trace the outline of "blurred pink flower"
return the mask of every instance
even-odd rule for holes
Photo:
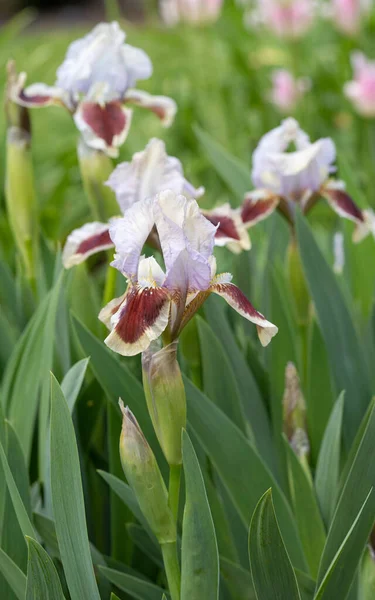
[[[310,82],[308,78],[300,78],[296,79],[288,70],[282,69],[277,69],[272,74],[272,82],[273,86],[270,95],[270,100],[282,113],[289,113],[293,112],[298,102],[310,87]]]
[[[354,79],[344,85],[344,93],[352,102],[358,113],[366,117],[375,117],[375,61],[367,59],[363,53],[357,51],[352,53],[351,60],[354,72]]]
[[[372,0],[332,0],[332,7],[331,5],[333,19],[338,29],[344,33],[350,35],[354,35],[358,33],[360,29],[362,18],[368,11]]]
[[[314,0],[258,0],[258,8],[261,20],[266,26],[280,37],[297,38],[303,35],[309,29],[312,24],[314,16]]]
[[[223,0],[160,0],[160,10],[161,16],[166,25],[173,26],[180,22],[184,22],[196,24],[213,22],[217,20],[220,14],[223,2]]]

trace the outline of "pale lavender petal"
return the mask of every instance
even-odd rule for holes
[[[137,280],[138,267],[141,253],[144,245],[154,225],[154,217],[152,205],[152,199],[148,199],[136,203],[127,210],[125,217],[114,220],[109,228],[110,236],[115,246],[116,253],[114,261],[111,264],[131,280]]]

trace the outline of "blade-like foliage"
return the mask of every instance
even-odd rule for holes
[[[267,490],[257,505],[251,520],[249,535],[249,553],[252,576],[255,590],[258,598],[272,598],[276,600],[301,600],[296,577],[282,538],[273,507],[271,490]]]
[[[371,388],[365,358],[354,326],[352,317],[333,273],[329,267],[319,248],[309,227],[303,217],[298,212],[297,217],[297,232],[303,267],[311,295],[316,308],[319,323],[326,346],[332,370],[338,391],[346,390],[343,427],[345,439],[348,447],[353,440],[356,432],[365,413],[371,398]]]
[[[55,567],[52,560],[47,553],[37,541],[31,538],[27,538],[29,554],[27,580],[26,595],[25,600],[64,600],[64,597],[59,578]]]
[[[51,404],[51,479],[53,506],[57,536],[63,567],[72,600],[100,600],[91,559],[86,523],[79,459],[73,424],[70,417],[69,409],[60,387],[56,380],[52,377]]]
[[[185,477],[186,497],[183,520],[182,544],[181,600],[198,600],[203,597],[209,600],[217,600],[219,592],[219,558],[215,531],[206,493],[203,478],[193,446],[185,430],[183,436],[183,462]]]

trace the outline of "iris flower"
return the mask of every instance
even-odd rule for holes
[[[128,284],[126,292],[122,296],[111,301],[101,312],[99,317],[111,331],[105,341],[108,347],[122,355],[135,355],[147,349],[153,340],[163,336],[165,342],[169,343],[177,339],[182,329],[211,293],[219,294],[241,315],[256,325],[261,343],[265,346],[277,332],[277,328],[253,307],[238,287],[231,282],[232,277],[228,272],[216,276],[216,266],[213,251],[216,227],[203,216],[196,201],[170,190],[166,190],[153,197],[144,199],[131,206],[122,218],[114,220],[110,226],[110,236],[116,248],[114,260],[111,264],[123,274]],[[142,255],[143,247],[154,228],[157,232],[164,261],[164,270],[153,256],[146,258]]]
[[[354,202],[345,190],[345,182],[332,178],[335,171],[336,148],[330,137],[311,142],[307,134],[301,130],[296,120],[291,117],[282,121],[281,125],[264,135],[253,154],[252,180],[256,189],[247,194],[241,209],[242,222],[248,227],[270,215],[277,208],[292,225],[297,204],[305,215],[312,208],[320,197],[324,197],[335,212],[340,216],[354,222],[356,226],[352,241],[359,242],[370,233],[375,234],[375,216],[372,210],[361,210]]]
[[[125,43],[126,34],[122,30],[117,22],[99,24],[86,36],[73,42],[69,47],[64,61],[57,71],[55,86],[49,86],[43,83],[35,83],[25,88],[26,74],[22,73],[13,87],[12,99],[22,105],[28,107],[41,107],[49,105],[57,105],[65,107],[71,114],[84,142],[93,149],[100,150],[113,157],[118,156],[118,149],[126,139],[131,124],[132,110],[128,106],[136,105],[149,109],[157,115],[165,127],[172,123],[176,110],[176,103],[166,96],[154,96],[134,88],[136,81],[149,78],[152,74],[152,63],[144,51]]]
[[[115,193],[122,215],[135,203],[153,196],[167,188],[178,194],[197,199],[204,193],[204,188],[195,188],[184,177],[182,165],[178,159],[167,155],[164,142],[155,138],[150,140],[144,151],[134,154],[132,161],[122,163],[116,167],[108,180],[107,184]],[[88,223],[72,232],[68,237],[63,253],[63,263],[66,269],[82,262],[91,255],[114,246],[109,234],[110,223],[94,222]],[[236,252],[242,249],[250,249],[250,244],[248,234],[239,214],[226,203],[213,211],[202,211],[213,224],[217,226],[215,240],[216,245],[226,245],[232,250]],[[159,244],[155,229],[150,235],[149,242],[157,248]]]

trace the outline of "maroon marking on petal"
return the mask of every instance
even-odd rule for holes
[[[248,196],[244,201],[241,212],[241,218],[244,223],[248,223],[257,220],[269,211],[274,207],[276,203],[276,198],[271,198],[262,200],[254,200]]]
[[[236,285],[229,283],[217,283],[212,286],[212,290],[219,294],[224,296],[228,296],[233,303],[237,309],[242,311],[254,319],[260,319],[265,320],[265,317],[261,313],[256,310],[244,294]]]
[[[362,212],[349,195],[343,190],[338,189],[334,189],[324,188],[323,194],[329,197],[332,203],[336,205],[338,209],[349,215],[351,217],[359,221],[363,222],[364,218]]]
[[[205,214],[204,216],[215,226],[220,225],[216,231],[215,237],[225,237],[230,238],[236,240],[240,239],[236,226],[234,222],[230,217],[217,215],[213,214]]]
[[[107,247],[109,245],[113,245],[112,241],[109,234],[108,230],[98,233],[88,238],[81,242],[77,249],[76,254],[85,254],[90,251],[94,249],[99,249],[103,246]]]
[[[84,120],[99,138],[103,139],[109,147],[112,145],[114,137],[122,132],[126,125],[126,116],[119,101],[113,101],[102,106],[93,102],[84,102],[81,106],[82,116]]]
[[[55,99],[51,96],[37,95],[26,95],[23,90],[21,90],[18,96],[21,101],[27,103],[31,104],[29,105],[42,106],[48,104],[54,100]]]
[[[155,323],[166,303],[169,302],[169,292],[164,288],[146,288],[141,290],[134,287],[127,294],[115,331],[122,340],[126,343],[134,343],[141,338],[145,331]]]

